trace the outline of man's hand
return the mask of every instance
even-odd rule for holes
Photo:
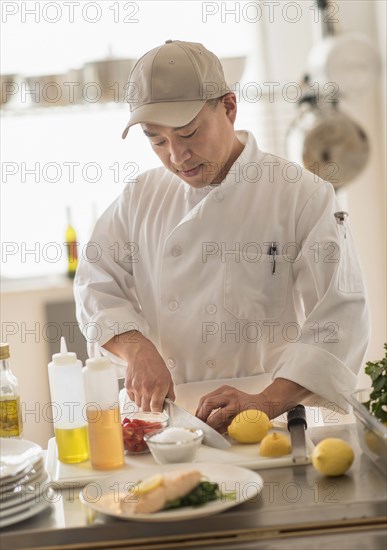
[[[229,386],[223,386],[204,396],[200,399],[196,413],[196,416],[218,431],[223,433],[236,415],[244,410],[253,409],[257,409],[265,412],[270,419],[274,418],[289,410],[311,394],[311,392],[298,384],[290,380],[278,378],[262,392],[258,394],[248,394]]]
[[[238,413],[244,410],[253,409],[263,410],[262,407],[263,406],[259,399],[259,394],[255,395],[248,394],[230,386],[224,385],[210,393],[205,395],[200,399],[196,413],[196,416],[221,433],[224,433],[232,420]]]
[[[128,364],[126,374],[125,385],[129,398],[133,401],[144,411],[162,411],[165,397],[175,400],[172,378],[161,356],[152,342],[136,331],[131,331],[116,336],[104,345],[105,349],[126,360]]]

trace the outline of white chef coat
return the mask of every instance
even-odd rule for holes
[[[256,393],[277,377],[289,379],[303,386],[333,405],[349,410],[340,393],[355,389],[357,374],[363,362],[369,337],[369,318],[364,280],[348,222],[341,226],[333,213],[340,210],[331,184],[279,157],[260,151],[252,134],[242,131],[236,134],[245,147],[221,184],[200,189],[193,188],[163,167],[145,172],[128,185],[97,222],[89,245],[78,267],[75,282],[77,317],[84,334],[102,345],[116,335],[136,328],[153,342],[164,359],[176,385],[205,380],[243,379],[247,388]],[[272,242],[276,244],[275,272],[273,274],[274,254],[269,253]],[[255,382],[264,379],[264,386],[259,388]]]

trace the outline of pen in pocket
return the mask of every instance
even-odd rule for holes
[[[345,226],[345,222],[349,215],[347,212],[343,211],[339,211],[334,213],[335,219],[336,217],[336,222],[340,225],[341,225]],[[344,237],[345,239],[346,237],[346,230],[345,228]]]
[[[276,274],[275,273],[276,268],[276,264],[277,248],[275,243],[273,241],[270,247],[269,252],[269,253],[271,257],[272,265],[272,275]]]

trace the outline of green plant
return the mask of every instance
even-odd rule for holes
[[[362,404],[376,417],[382,422],[387,422],[387,343],[385,343],[384,348],[386,352],[384,358],[379,361],[373,362],[367,362],[366,365],[365,372],[370,376],[373,389],[370,395],[370,400]]]

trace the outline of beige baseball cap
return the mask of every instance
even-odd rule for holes
[[[162,46],[152,49],[140,58],[134,66],[129,77],[126,100],[130,105],[131,117],[121,137],[125,139],[131,126],[140,123],[151,123],[176,128],[186,125],[197,115],[207,100],[220,97],[231,91],[225,80],[223,69],[218,57],[199,43],[181,41],[167,40]]]

